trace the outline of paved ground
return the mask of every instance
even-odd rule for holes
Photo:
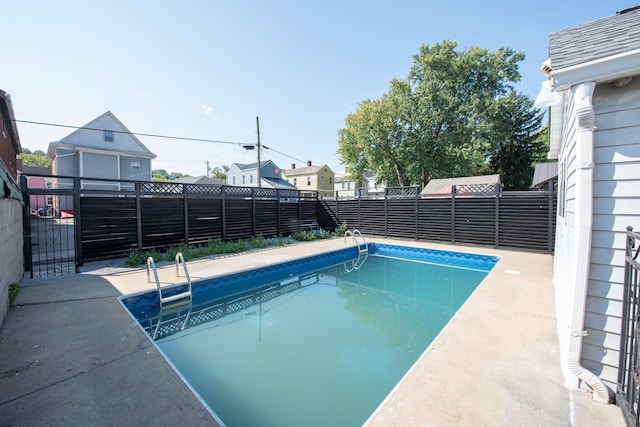
[[[33,282],[23,287],[16,306],[11,309],[0,332],[0,426],[136,425],[216,425],[215,418],[182,381],[117,300],[117,296],[155,287],[146,282],[146,270],[125,270],[114,264],[86,266],[84,273],[55,280]],[[369,420],[369,426],[442,426],[453,425],[486,426],[625,426],[618,406],[594,403],[588,393],[565,390],[560,370],[551,278],[552,258],[547,255],[401,242],[405,244],[501,255],[502,259],[449,325]],[[189,262],[189,271],[193,279],[270,264],[344,246],[342,238],[255,252],[250,254]],[[162,283],[176,283],[175,270],[170,264],[159,269]]]

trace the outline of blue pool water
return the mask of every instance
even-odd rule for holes
[[[355,262],[358,250],[351,248],[209,280],[194,284],[192,304],[159,312],[156,292],[123,297],[122,301],[189,383],[228,426],[292,426],[361,425],[371,414],[429,345],[495,264],[497,257],[378,244],[370,244],[369,256],[360,264]]]

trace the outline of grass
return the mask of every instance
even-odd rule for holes
[[[125,266],[131,268],[143,265],[147,262],[148,257],[152,257],[155,262],[175,260],[176,254],[181,252],[185,260],[204,257],[212,255],[237,253],[246,251],[252,249],[260,249],[272,246],[277,246],[282,247],[297,241],[310,241],[318,239],[326,239],[334,236],[343,236],[346,229],[346,223],[344,223],[333,233],[325,230],[313,231],[303,231],[297,232],[288,237],[276,237],[267,239],[260,235],[250,239],[233,241],[223,241],[219,239],[210,239],[207,244],[197,245],[191,245],[183,244],[176,246],[170,247],[162,252],[156,249],[148,250],[131,249],[125,262]]]

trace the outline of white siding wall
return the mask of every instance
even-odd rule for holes
[[[617,378],[618,350],[622,305],[624,262],[625,228],[630,225],[640,231],[640,76],[624,87],[616,87],[610,84],[599,84],[594,93],[593,101],[596,115],[595,120],[596,129],[594,143],[593,227],[592,246],[585,323],[587,334],[583,341],[582,364],[600,377],[614,390]]]
[[[569,90],[565,97],[565,104],[556,108],[564,108],[562,113],[565,118],[562,124],[561,138],[562,142],[560,149],[559,162],[560,173],[559,178],[559,201],[556,234],[556,245],[554,261],[554,278],[556,301],[556,308],[561,359],[566,360],[569,343],[569,324],[573,307],[573,287],[571,283],[571,266],[572,260],[571,255],[575,249],[574,241],[575,195],[576,125],[574,117],[573,98],[572,94]],[[552,108],[551,114],[555,114]],[[573,386],[577,387],[577,383]]]

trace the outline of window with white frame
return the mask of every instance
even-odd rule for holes
[[[325,182],[325,176],[321,176],[321,180],[319,181],[321,181],[321,185],[324,186]]]
[[[311,184],[311,177],[307,177],[307,185],[310,186]]]
[[[131,162],[131,170],[135,171],[139,171],[141,168],[141,163],[138,161],[135,161]]]
[[[113,131],[105,130],[104,131],[104,141],[107,142],[113,142],[114,140],[114,138]]]

